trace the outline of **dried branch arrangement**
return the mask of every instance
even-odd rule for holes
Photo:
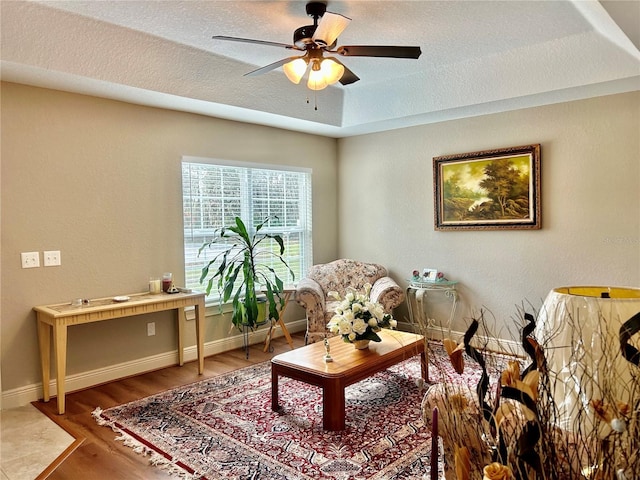
[[[522,480],[629,480],[640,478],[640,355],[637,335],[640,330],[640,312],[622,323],[618,331],[608,328],[587,329],[576,315],[565,315],[562,332],[537,329],[534,314],[523,313],[519,319],[520,341],[526,357],[506,356],[489,352],[488,344],[499,342],[486,328],[483,311],[472,320],[461,343],[446,338],[444,344],[453,368],[437,368],[440,381],[429,387],[422,403],[424,422],[442,437],[446,479]],[[473,384],[466,384],[456,377],[465,371],[464,362],[480,367],[480,378]],[[600,325],[606,326],[610,319],[600,318]],[[500,349],[508,353],[509,347]],[[477,335],[479,328],[484,335]]]

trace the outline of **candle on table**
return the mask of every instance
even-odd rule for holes
[[[162,290],[162,282],[160,278],[151,278],[149,282],[149,292],[153,294],[157,294],[161,292]]]

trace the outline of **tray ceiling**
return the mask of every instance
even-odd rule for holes
[[[243,74],[291,55],[291,51],[274,47],[212,40],[215,34],[291,43],[294,29],[313,22],[305,13],[305,1],[61,1],[1,1],[2,80],[34,85],[335,137],[340,137],[640,89],[640,1],[329,1],[327,10],[351,17],[351,23],[338,40],[338,45],[419,45],[423,53],[419,60],[349,57],[340,58],[362,80],[349,86],[336,85],[315,93],[287,80],[281,68],[254,78]]]

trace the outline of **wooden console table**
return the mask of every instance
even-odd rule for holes
[[[90,300],[88,304],[75,306],[68,303],[33,307],[36,312],[38,337],[41,359],[43,387],[43,398],[45,402],[50,400],[49,384],[50,380],[51,334],[53,330],[53,345],[56,369],[58,414],[63,414],[65,410],[65,389],[67,338],[67,327],[70,326],[162,311],[177,310],[179,366],[184,364],[183,333],[186,320],[184,307],[195,306],[198,371],[201,375],[204,370],[204,340],[205,294],[199,292],[170,294],[166,293],[155,294],[143,293],[128,295],[129,300],[118,302],[113,297]]]

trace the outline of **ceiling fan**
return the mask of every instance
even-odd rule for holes
[[[245,76],[253,76],[263,74],[282,66],[287,78],[297,85],[307,72],[309,72],[307,86],[313,90],[320,90],[338,81],[343,85],[351,84],[359,80],[358,76],[332,55],[349,56],[399,58],[418,59],[422,52],[419,46],[376,46],[372,45],[336,46],[338,37],[348,25],[351,19],[343,15],[326,11],[326,2],[309,2],[306,6],[306,14],[314,18],[313,25],[302,26],[294,31],[292,44],[217,35],[212,39],[266,45],[304,52],[303,55],[286,58],[247,73]]]

